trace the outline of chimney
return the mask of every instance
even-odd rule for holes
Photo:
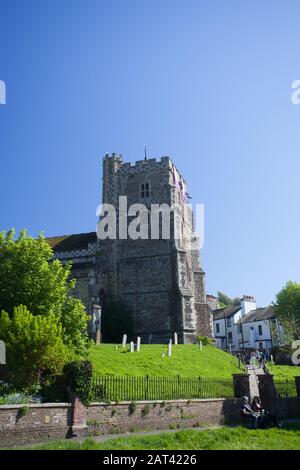
[[[245,294],[241,300],[241,315],[242,317],[251,311],[256,309],[256,301],[255,297],[246,295]]]
[[[219,308],[219,302],[218,298],[212,295],[207,294],[206,297],[206,303],[214,310]]]

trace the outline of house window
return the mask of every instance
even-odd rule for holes
[[[229,327],[233,326],[232,325],[231,317],[230,317],[228,318],[227,319],[227,326]]]
[[[141,186],[141,197],[144,198],[148,198],[150,195],[150,187],[149,182],[145,182],[147,183],[142,183]]]
[[[228,335],[228,343],[231,344],[233,343],[233,337],[232,332],[229,332]]]
[[[259,336],[262,336],[263,335],[262,326],[263,325],[258,325],[258,332]]]
[[[220,324],[218,323],[216,323],[216,333],[219,333],[220,331]]]

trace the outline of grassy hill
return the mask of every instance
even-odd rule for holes
[[[222,351],[212,346],[206,346],[200,351],[197,345],[173,345],[171,358],[167,356],[167,345],[141,345],[141,351],[132,353],[128,350],[123,350],[119,345],[117,350],[116,345],[108,344],[102,344],[97,346],[92,346],[91,356],[94,366],[95,374],[101,374],[142,376],[148,374],[152,376],[169,376],[196,377],[200,376],[214,378],[230,378],[233,373],[239,373],[243,371],[237,368],[237,359],[229,354]],[[165,356],[161,357],[164,352]]]

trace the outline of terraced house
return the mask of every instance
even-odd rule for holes
[[[235,352],[260,349],[269,354],[273,351],[274,346],[282,343],[283,335],[283,331],[282,327],[276,318],[273,307],[257,308],[255,298],[251,296],[243,296],[240,305],[232,306],[214,310],[213,313],[214,333],[217,347],[224,350]]]

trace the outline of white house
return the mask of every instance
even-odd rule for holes
[[[235,352],[240,350],[240,337],[239,333],[240,329],[237,326],[239,322],[247,313],[256,308],[256,302],[253,296],[244,296],[241,300],[240,305],[227,307],[215,310],[213,312],[214,334],[217,347],[224,350],[230,350]]]
[[[276,337],[282,338],[282,328],[278,323],[275,316],[273,307],[271,306],[264,308],[257,308],[255,298],[251,296],[243,296],[240,305],[236,306],[231,306],[213,311],[214,334],[217,347],[221,349],[234,352],[258,349],[263,350],[267,353],[270,353],[274,346],[273,327],[276,327]]]
[[[269,354],[271,353],[275,345],[283,343],[283,329],[276,318],[272,305],[265,308],[259,308],[251,311],[238,321],[237,328],[239,329],[240,337],[240,349],[256,349],[263,350]],[[276,333],[274,339],[274,331]]]

